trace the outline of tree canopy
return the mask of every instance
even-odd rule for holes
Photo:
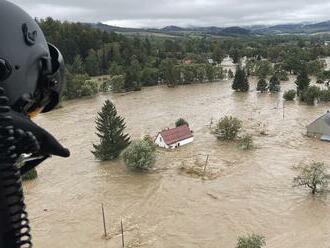
[[[238,65],[235,75],[234,80],[232,84],[232,89],[236,91],[243,92],[245,92],[249,90],[249,85],[248,78],[244,69],[243,69],[239,66]]]
[[[325,64],[321,57],[330,56],[330,47],[326,46],[323,41],[327,37],[308,37],[280,36],[223,37],[220,39],[213,36],[188,35],[175,37],[168,36],[164,37],[139,35],[125,35],[113,32],[106,32],[83,23],[62,22],[49,18],[38,20],[38,21],[48,41],[60,49],[65,59],[69,75],[67,79],[69,89],[67,98],[81,97],[79,85],[85,82],[80,75],[86,75],[90,77],[108,74],[112,76],[123,76],[124,84],[121,91],[139,90],[141,87],[162,84],[166,84],[171,87],[181,84],[201,83],[215,81],[224,77],[224,71],[219,65],[226,56],[230,56],[236,64],[241,66],[246,62],[246,70],[238,70],[232,88],[237,91],[248,91],[249,86],[247,78],[244,74],[263,78],[275,74],[279,80],[288,80],[287,74],[297,74],[297,93],[299,94],[309,86],[308,75],[314,75],[323,80],[330,80],[330,74],[325,69]],[[228,73],[229,78],[234,77],[232,72],[229,68]],[[208,63],[212,58],[215,63]]]
[[[93,149],[92,153],[94,154],[95,158],[103,161],[116,159],[120,155],[121,151],[125,149],[130,143],[130,139],[129,135],[124,133],[126,126],[123,118],[118,115],[116,109],[114,105],[110,100],[106,100],[101,110],[98,114],[96,121],[97,136],[99,137],[99,144],[93,144],[94,151]]]

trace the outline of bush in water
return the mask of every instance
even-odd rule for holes
[[[217,138],[221,140],[225,140],[230,141],[235,139],[238,135],[242,126],[242,122],[238,119],[234,117],[230,116],[225,116],[224,118],[220,119],[216,126],[214,133]]]
[[[256,90],[261,92],[262,93],[267,91],[268,84],[267,83],[265,79],[263,78],[258,81]]]
[[[189,126],[188,122],[184,119],[183,118],[179,118],[175,123],[175,126],[178,127],[184,125],[188,125]]]
[[[240,140],[239,145],[240,149],[244,150],[248,150],[252,149],[254,145],[253,144],[253,137],[251,135],[247,134],[240,138]]]
[[[265,237],[260,235],[255,234],[251,234],[251,235],[239,237],[238,240],[236,247],[237,248],[261,248],[265,246],[266,244]]]
[[[124,161],[128,167],[138,169],[147,169],[152,168],[155,162],[155,150],[150,144],[150,143],[144,140],[136,140],[138,141],[133,141],[128,148],[124,151],[123,156]]]
[[[298,173],[298,174],[293,180],[293,186],[296,187],[301,186],[306,187],[310,189],[312,194],[315,194],[325,189],[328,185],[328,180],[324,163],[320,162],[313,162],[313,163],[297,167]]]
[[[284,91],[283,98],[287,101],[292,101],[294,100],[296,95],[296,91],[292,89],[290,90],[289,90],[285,92]]]

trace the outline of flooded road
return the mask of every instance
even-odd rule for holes
[[[330,248],[330,199],[326,194],[314,198],[304,189],[292,188],[292,179],[296,174],[292,166],[305,161],[324,161],[330,171],[329,143],[325,143],[305,137],[306,125],[330,109],[330,105],[307,106],[296,102],[286,103],[283,110],[282,93],[270,95],[257,93],[253,84],[249,93],[233,93],[229,80],[216,83],[182,86],[176,88],[154,87],[123,95],[102,95],[96,98],[65,102],[63,108],[37,118],[37,122],[59,138],[61,142],[71,149],[72,155],[69,159],[54,158],[39,166],[39,179],[25,184],[26,200],[30,216],[35,247],[69,248],[92,247],[121,247],[120,220],[123,219],[127,247],[168,248],[190,247],[235,247],[238,236],[253,232],[266,236],[267,247],[278,248],[288,247],[311,248]],[[105,99],[111,99],[115,104],[119,113],[126,119],[128,133],[134,138],[140,138],[146,134],[155,135],[163,128],[172,127],[179,117],[186,118],[194,132],[195,138],[193,143],[174,151],[159,150],[155,171],[143,174],[127,170],[122,161],[100,163],[95,160],[90,152],[93,142],[97,142],[94,120]],[[257,148],[250,151],[241,151],[236,145],[218,142],[210,132],[208,124],[226,115],[232,115],[243,120],[244,131],[253,134]],[[210,168],[219,174],[215,180],[204,180],[179,173],[181,163],[192,163],[196,159],[203,159],[210,154]],[[103,228],[101,210],[102,202],[105,207],[108,230],[112,237],[107,240],[102,238]],[[282,83],[282,91],[294,87],[294,83]],[[269,135],[260,135],[261,130]]]

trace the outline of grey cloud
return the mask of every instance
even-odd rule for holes
[[[284,23],[289,22],[314,21],[326,20],[330,11],[330,3],[323,0],[255,0],[160,0],[156,1],[148,0],[94,0],[90,1],[72,0],[13,0],[13,2],[21,6],[34,17],[44,17],[51,16],[63,20],[87,22],[103,22],[126,26],[154,26],[179,25],[183,26],[192,25],[198,25],[205,26],[209,25],[222,26],[239,25]]]

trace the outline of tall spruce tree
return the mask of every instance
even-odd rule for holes
[[[249,89],[249,85],[248,78],[246,74],[245,70],[239,67],[238,66],[235,75],[234,80],[232,84],[232,89],[236,91],[243,92],[247,92]]]
[[[309,87],[310,83],[310,79],[309,79],[306,67],[303,67],[303,68],[299,74],[295,82],[297,86],[297,95],[301,95],[301,93]]]
[[[280,82],[277,76],[274,74],[271,78],[269,82],[269,91],[272,92],[279,92],[280,90]]]
[[[130,138],[128,134],[124,134],[124,130],[126,126],[123,118],[117,115],[117,111],[114,105],[110,100],[106,100],[101,110],[98,114],[96,121],[97,136],[101,139],[99,144],[93,144],[94,149],[95,150],[91,152],[94,154],[95,158],[103,161],[116,159],[120,155],[121,151],[125,149],[130,143]]]

